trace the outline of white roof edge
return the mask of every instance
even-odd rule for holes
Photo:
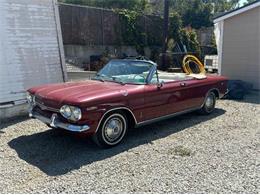
[[[218,22],[226,19],[231,17],[242,13],[249,10],[257,7],[260,6],[260,1],[257,2],[253,4],[237,10],[225,15],[222,15],[224,16],[218,18],[213,21],[214,23],[218,23]]]

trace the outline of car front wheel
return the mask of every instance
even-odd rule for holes
[[[126,134],[128,127],[128,123],[127,118],[123,112],[114,112],[105,117],[104,118],[101,123],[98,130],[94,136],[93,137],[94,142],[98,145],[103,148],[109,148],[114,146],[118,144],[122,141]]]

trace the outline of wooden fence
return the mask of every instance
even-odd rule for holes
[[[125,33],[125,27],[122,25],[118,14],[111,10],[83,6],[64,4],[59,4],[60,17],[63,39],[64,44],[79,45],[126,45],[122,39],[122,34]],[[162,43],[162,18],[155,16],[149,16],[140,16],[138,23],[140,27],[141,32],[146,34],[144,42],[149,46],[160,46]]]

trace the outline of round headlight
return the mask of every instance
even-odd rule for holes
[[[72,113],[70,107],[67,105],[65,105],[61,107],[60,112],[62,115],[64,117],[68,119],[70,118],[68,117],[70,117]]]
[[[80,120],[81,118],[81,112],[80,108],[75,107],[71,107],[73,119],[76,120]]]
[[[82,116],[80,108],[73,106],[65,105],[61,107],[60,110],[61,115],[67,119],[74,121],[76,121],[80,120]]]

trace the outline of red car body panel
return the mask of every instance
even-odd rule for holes
[[[83,133],[90,135],[95,133],[104,114],[112,109],[123,108],[130,110],[135,118],[137,125],[146,121],[191,109],[195,109],[201,107],[207,94],[211,90],[216,90],[221,98],[226,92],[227,88],[227,78],[220,76],[210,76],[208,75],[206,79],[195,79],[180,81],[167,82],[160,88],[155,84],[137,85],[139,84],[127,84],[123,85],[118,83],[106,81],[104,82],[91,80],[87,81],[56,84],[49,84],[29,89],[29,93],[35,95],[37,101],[43,102],[47,106],[59,110],[64,104],[80,107],[82,111],[82,119],[74,123],[81,125],[86,124],[90,126],[89,130]]]

